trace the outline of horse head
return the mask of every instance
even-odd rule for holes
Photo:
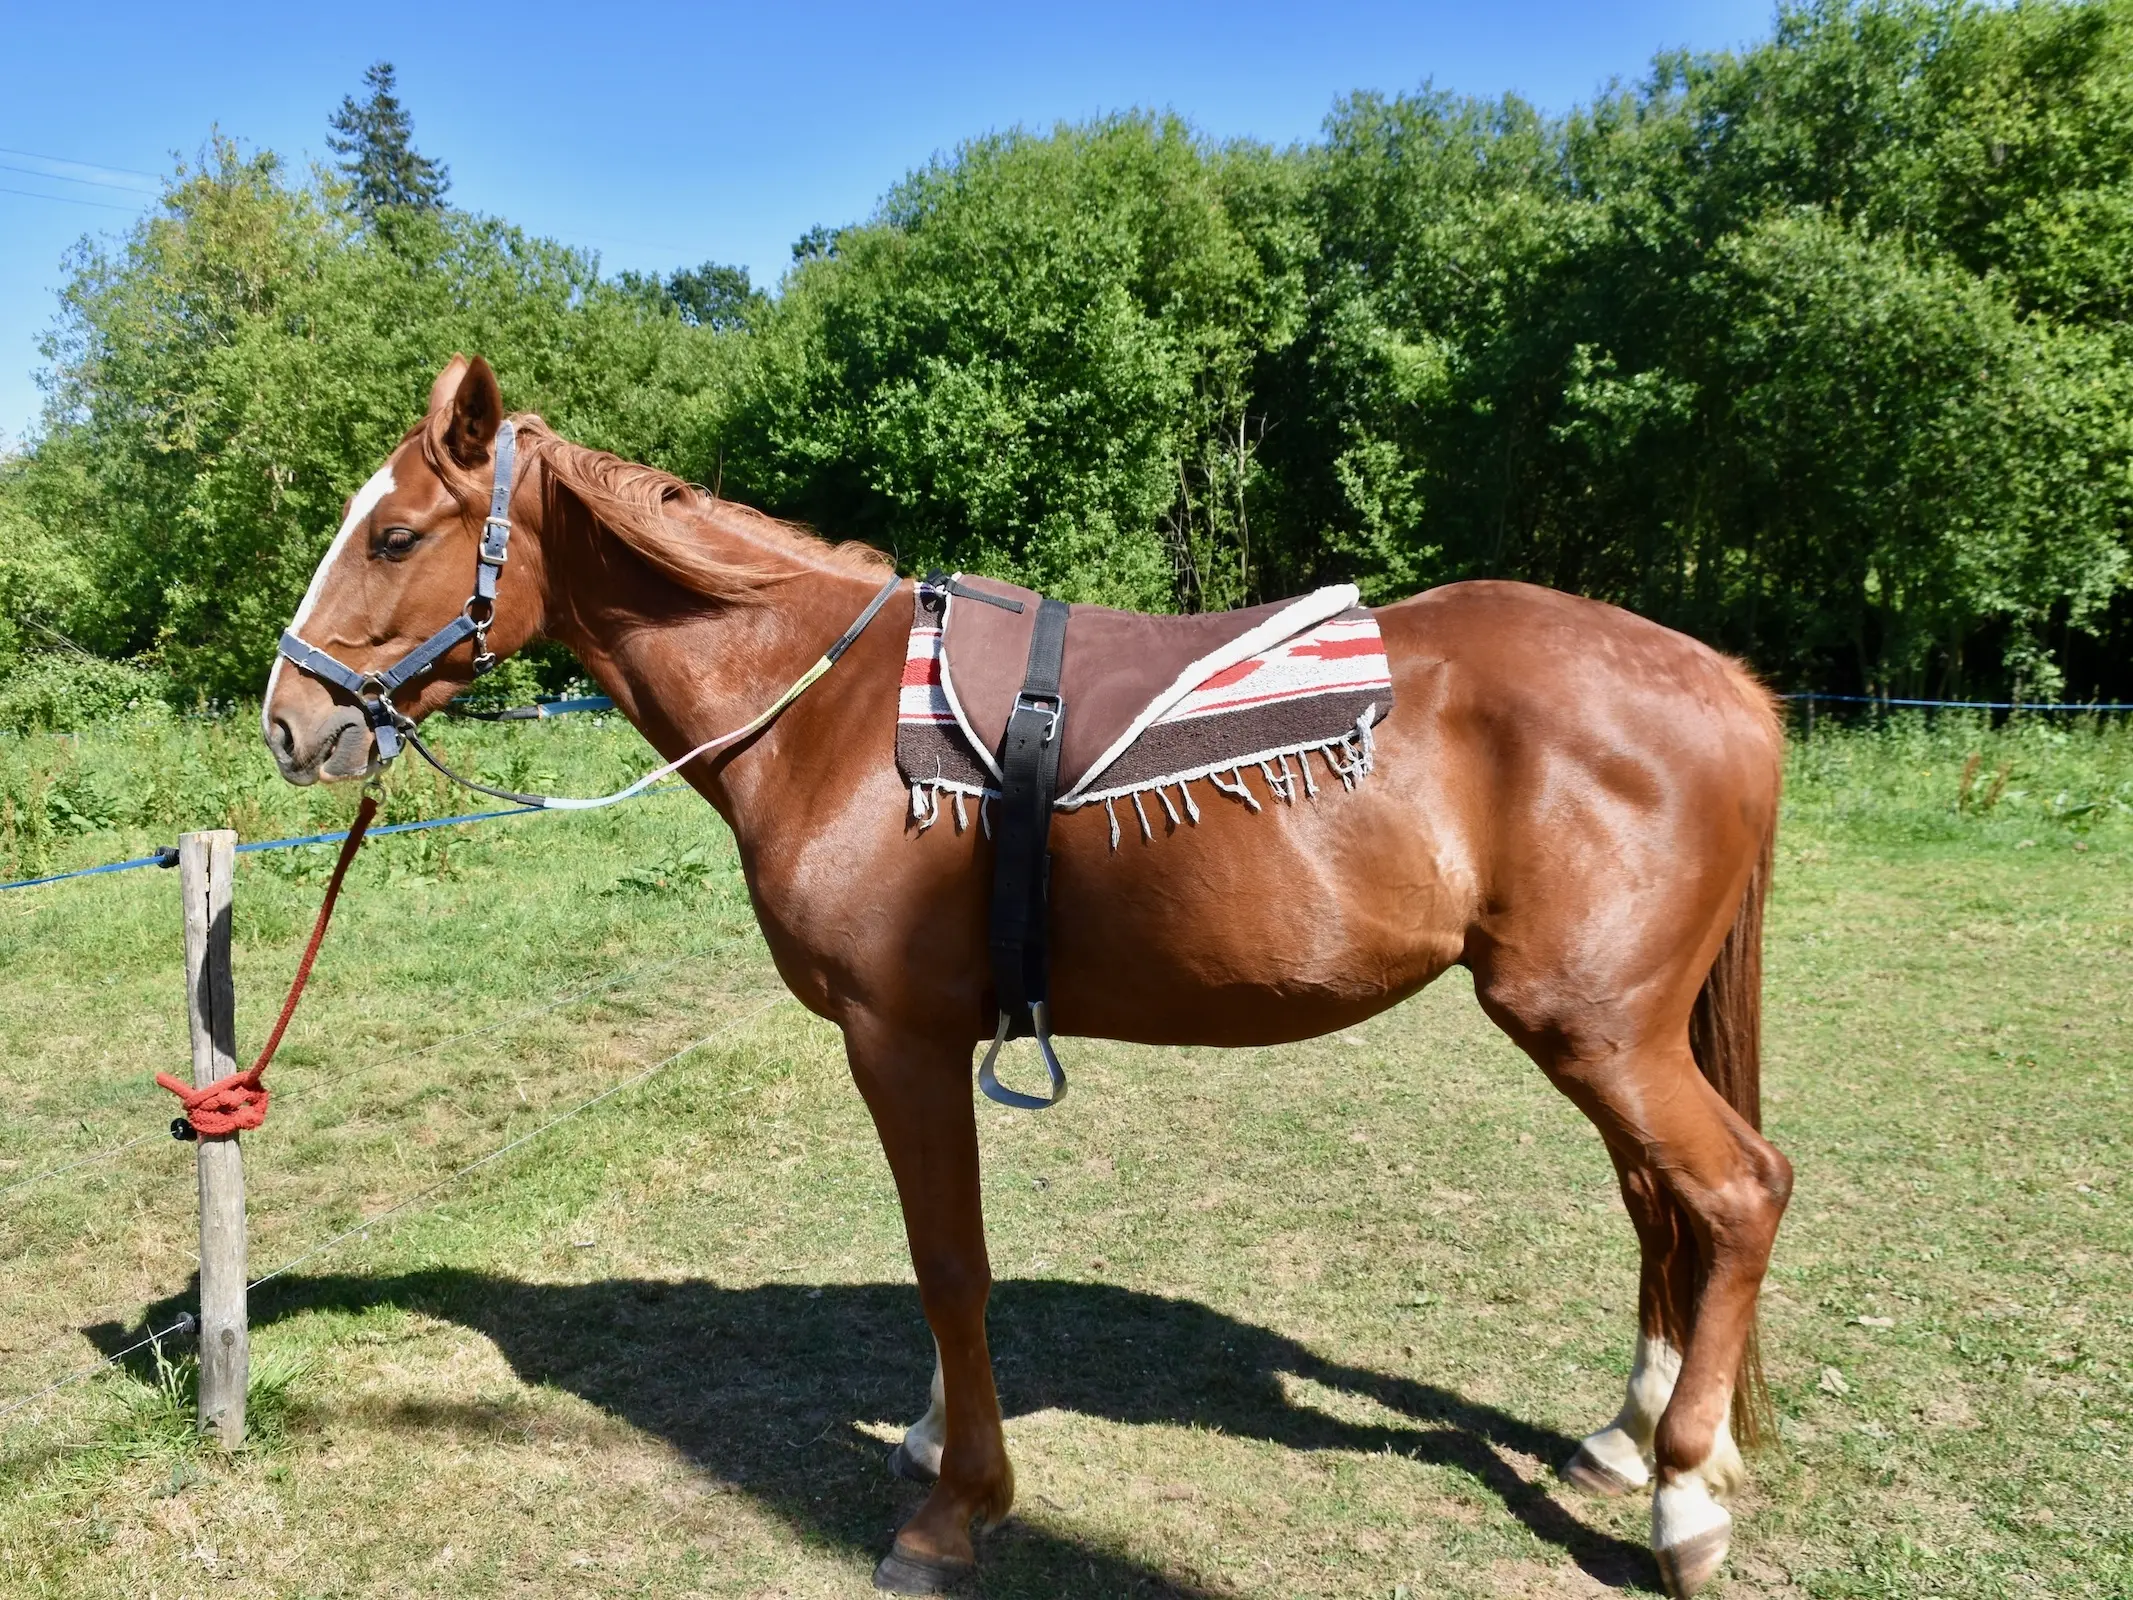
[[[499,536],[491,516],[505,417],[497,379],[485,359],[455,357],[434,382],[427,412],[344,508],[344,517],[295,614],[266,687],[262,716],[263,735],[285,779],[300,784],[373,775],[399,745],[394,716],[416,722],[460,693],[485,666],[523,645],[536,632],[541,614],[536,554],[524,527],[505,561],[508,520]],[[512,484],[502,473],[506,518]]]

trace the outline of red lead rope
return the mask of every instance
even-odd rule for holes
[[[156,1083],[178,1096],[194,1136],[219,1137],[262,1126],[271,1096],[261,1081],[297,1008],[323,940],[347,872],[379,807],[376,798],[365,794],[333,869],[317,919],[276,1023],[255,1063],[249,1068],[197,1089],[166,1073],[157,1073]]]

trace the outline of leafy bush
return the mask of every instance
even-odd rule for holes
[[[1983,714],[1905,712],[1845,727],[1823,719],[1811,737],[1796,725],[1789,759],[1785,803],[1788,814],[1825,828],[1838,825],[1871,838],[1953,839],[1984,835],[2010,844],[2133,829],[2133,725],[2124,718],[2022,716],[1995,725]]]
[[[65,652],[47,652],[21,657],[12,671],[0,677],[0,728],[18,732],[79,729],[125,715],[163,715],[170,684],[161,673],[132,664]]]

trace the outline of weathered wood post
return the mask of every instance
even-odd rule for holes
[[[199,1428],[232,1450],[243,1443],[249,1360],[245,1202],[240,1135],[235,1133],[197,1140],[200,1281]],[[231,962],[231,912],[236,834],[223,828],[184,834],[179,839],[179,875],[183,900],[187,991],[194,1085],[203,1087],[236,1072],[234,993]]]

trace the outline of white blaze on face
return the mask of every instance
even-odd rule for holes
[[[357,528],[363,524],[375,508],[396,486],[389,462],[377,470],[355,494],[337,534],[323,557],[289,626],[289,631],[300,634],[321,597],[330,571]],[[272,734],[267,715],[285,658],[276,655],[263,701],[263,732],[271,742]]]

